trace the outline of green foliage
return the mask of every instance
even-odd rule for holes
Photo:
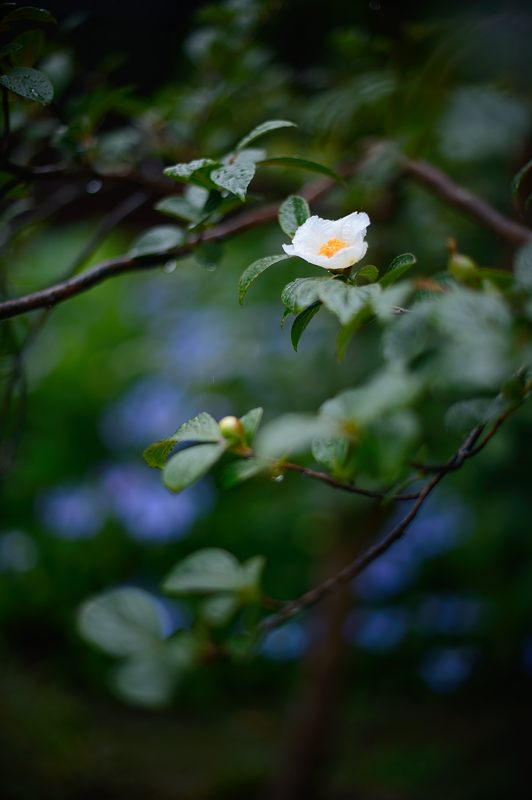
[[[271,120],[261,124],[256,127],[240,140],[237,146],[236,150],[242,150],[257,139],[270,132],[281,128],[292,127],[296,127],[296,124],[290,121],[284,120]]]
[[[7,73],[0,76],[0,84],[12,92],[26,99],[45,105],[49,104],[53,100],[54,92],[52,84],[46,75],[41,71],[26,67],[14,67]]]
[[[278,218],[281,229],[291,238],[293,238],[297,230],[310,216],[310,210],[307,201],[303,198],[296,195],[291,195],[283,202],[279,210],[279,214]]]
[[[146,231],[139,237],[135,241],[130,248],[129,253],[132,256],[137,256],[163,254],[167,253],[180,245],[184,243],[184,235],[182,230],[175,226],[165,225],[167,226],[156,226]]]
[[[218,462],[228,447],[228,443],[224,440],[216,444],[202,444],[190,447],[175,453],[163,467],[163,480],[166,487],[175,492],[179,492],[191,485],[201,477],[213,466]]]
[[[260,577],[265,561],[260,557],[255,557],[242,565],[231,553],[218,548],[208,548],[195,552],[175,566],[165,579],[163,585],[165,592],[176,595],[201,594],[208,594],[226,592],[254,596],[258,589]]]
[[[416,257],[411,253],[406,253],[396,257],[390,264],[387,270],[380,280],[380,284],[384,287],[390,286],[398,280],[409,270],[416,264]]]
[[[287,260],[290,256],[284,254],[282,255],[277,255],[264,257],[257,260],[250,264],[242,274],[239,283],[239,302],[242,304],[249,289],[261,274],[272,265],[281,261]]]

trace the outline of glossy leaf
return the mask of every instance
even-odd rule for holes
[[[405,253],[394,258],[390,264],[385,274],[381,277],[380,282],[381,286],[386,287],[393,284],[404,274],[415,265],[416,261],[415,255],[411,253]]]
[[[237,150],[241,150],[260,137],[272,131],[288,127],[296,127],[296,123],[285,120],[271,120],[263,123],[254,128],[253,130],[241,139],[237,146]]]
[[[335,172],[331,169],[317,162],[312,161],[291,156],[278,156],[276,157],[269,157],[256,163],[261,166],[279,166],[290,167],[318,173],[325,175],[341,183],[345,181]]]
[[[321,302],[317,301],[300,313],[294,320],[291,330],[291,340],[294,350],[297,351],[301,337],[313,317],[317,314],[321,307]]]
[[[210,176],[212,180],[217,186],[230,192],[238,197],[241,201],[245,200],[248,187],[255,174],[255,165],[253,161],[247,160],[242,161],[236,161],[232,164],[220,167],[212,171]]]
[[[239,301],[241,305],[245,298],[247,292],[251,286],[262,273],[272,265],[281,261],[287,260],[291,256],[284,254],[280,255],[268,256],[253,262],[241,275],[239,283]]]
[[[310,216],[310,210],[307,201],[302,197],[295,195],[291,195],[282,204],[279,210],[278,218],[281,229],[291,238],[293,238],[297,230]]]
[[[43,72],[27,67],[15,67],[7,73],[0,76],[0,84],[4,86],[9,90],[29,100],[45,105],[49,104],[53,100],[54,92],[52,84],[48,78]]]
[[[162,468],[166,462],[168,457],[176,444],[184,442],[216,443],[222,441],[218,424],[214,418],[206,412],[202,412],[195,417],[181,425],[171,437],[154,443],[145,450],[143,456],[149,466]]]
[[[355,284],[358,285],[360,281],[365,282],[370,284],[375,282],[379,276],[379,271],[377,267],[373,265],[366,265],[359,270],[356,274],[354,281]]]
[[[56,23],[56,19],[48,10],[30,6],[26,6],[17,8],[8,13],[0,22],[0,31],[9,27],[14,23],[23,22]]]
[[[298,314],[312,304],[316,302],[320,299],[320,287],[326,283],[332,283],[334,279],[327,277],[313,277],[311,278],[299,278],[286,285],[283,290],[281,295],[281,299],[287,310],[292,313]]]

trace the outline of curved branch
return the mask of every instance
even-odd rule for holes
[[[387,499],[391,501],[401,501],[416,500],[421,496],[419,492],[391,495],[384,492],[375,491],[356,486],[356,485],[335,479],[329,474],[311,469],[295,463],[287,462],[283,462],[281,466],[283,470],[294,472],[326,484],[334,488],[374,499]]]
[[[294,616],[319,602],[342,585],[358,575],[383,554],[404,535],[410,525],[417,515],[427,498],[448,473],[457,469],[483,447],[510,413],[505,411],[504,418],[496,427],[492,434],[484,439],[480,446],[474,448],[485,426],[478,426],[471,431],[460,447],[442,468],[428,481],[420,492],[416,501],[408,512],[381,541],[375,544],[347,565],[338,573],[293,601],[288,602],[276,613],[263,620],[260,625],[261,631],[266,632],[283,624]]]
[[[441,197],[451,205],[459,209],[475,219],[498,236],[516,246],[520,246],[532,241],[532,230],[508,218],[494,208],[485,201],[455,182],[443,172],[426,161],[418,160],[405,160],[404,167],[407,174],[426,186]]]

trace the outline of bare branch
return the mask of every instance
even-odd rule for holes
[[[532,241],[532,231],[520,224],[509,219],[486,202],[468,190],[456,183],[442,171],[425,161],[406,160],[404,164],[406,173],[436,193],[451,205],[463,211],[475,219],[498,236],[517,247]]]
[[[428,481],[420,492],[416,501],[408,512],[392,529],[382,540],[371,547],[347,565],[338,573],[293,601],[285,603],[281,610],[263,620],[260,627],[263,632],[271,630],[283,624],[289,619],[319,602],[340,586],[349,581],[364,570],[384,553],[403,536],[423,505],[427,498],[445,476],[450,472],[458,468],[475,453],[475,445],[483,430],[483,426],[477,426],[468,435],[461,446],[443,467]]]
[[[334,488],[370,498],[394,501],[402,501],[415,500],[419,498],[420,494],[419,492],[394,495],[384,492],[375,491],[363,488],[347,482],[338,480],[326,473],[314,470],[295,463],[287,462],[283,462],[281,466],[283,470],[294,472],[310,478],[324,483]]]

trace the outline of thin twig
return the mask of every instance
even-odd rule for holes
[[[371,490],[360,487],[353,484],[338,480],[326,473],[314,470],[295,463],[287,462],[283,462],[281,466],[283,470],[294,472],[326,484],[334,488],[367,497],[377,499],[386,499],[392,501],[409,501],[418,499],[420,492],[393,495],[388,493]]]
[[[402,537],[418,513],[427,498],[445,476],[451,471],[459,467],[472,455],[474,446],[482,432],[484,426],[477,426],[466,438],[461,446],[440,471],[435,474],[425,485],[420,492],[416,501],[408,512],[392,529],[382,540],[374,545],[347,565],[338,573],[293,601],[287,602],[279,612],[264,619],[260,626],[263,632],[271,630],[281,625],[294,616],[314,605],[335,590],[341,585],[351,580],[389,549],[392,545]]]

